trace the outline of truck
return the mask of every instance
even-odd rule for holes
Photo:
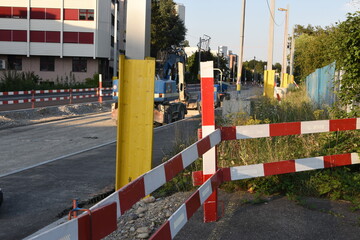
[[[157,67],[157,73],[155,77],[154,106],[154,122],[158,124],[168,124],[185,118],[188,108],[196,108],[198,104],[197,105],[196,99],[191,99],[185,89],[184,73],[186,58],[185,51],[180,47],[173,47],[167,52],[166,61],[163,63],[156,62],[163,66]],[[113,80],[113,99],[117,101],[118,87],[118,80]],[[117,102],[112,105],[112,117],[115,121],[117,119]]]

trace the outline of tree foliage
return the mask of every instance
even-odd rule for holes
[[[306,27],[297,25],[295,29],[296,44],[295,53],[295,71],[294,75],[297,80],[303,80],[308,75],[318,69],[336,61],[337,70],[343,70],[341,82],[338,82],[339,88],[337,93],[340,101],[340,104],[344,106],[350,104],[354,104],[353,115],[359,115],[359,108],[360,96],[360,11],[353,13],[349,13],[346,20],[333,26],[324,28],[309,25]]]
[[[360,11],[352,14],[348,13],[347,20],[339,24],[336,33],[335,43],[333,49],[336,54],[337,69],[345,70],[340,83],[340,90],[338,94],[340,100],[343,105],[356,103],[359,104],[360,102]],[[354,105],[353,114],[357,115],[360,113],[359,106]]]
[[[176,13],[173,0],[152,0],[151,26],[151,57],[157,57],[158,51],[169,49],[172,45],[179,46],[182,41],[184,41],[186,32],[187,31],[183,22]]]

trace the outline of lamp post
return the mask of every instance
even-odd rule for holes
[[[245,14],[246,4],[246,0],[243,0],[242,3],[242,15],[240,27],[240,45],[239,58],[237,64],[238,64],[237,75],[237,80],[236,82],[237,88],[236,88],[238,93],[240,93],[241,87],[241,75],[243,63],[243,55],[244,41],[244,37],[245,19]]]
[[[285,13],[285,23],[284,38],[283,55],[282,67],[281,76],[281,82],[283,79],[284,74],[287,72],[287,56],[286,52],[287,48],[288,32],[288,21],[289,5],[287,5],[287,9],[282,8],[278,8],[279,11],[284,11]]]

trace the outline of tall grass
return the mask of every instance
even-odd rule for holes
[[[342,132],[311,134],[303,135],[274,137],[258,139],[251,139],[222,142],[219,146],[218,150],[219,167],[224,167],[255,164],[311,157],[356,152],[360,153],[360,134],[358,130]],[[360,177],[359,166],[350,166],[341,168],[320,170],[301,173],[288,174],[235,182],[225,184],[225,189],[249,189],[265,193],[272,193],[294,194],[329,197],[333,199],[342,199],[349,200],[356,204],[360,207]],[[261,98],[252,103],[252,109],[250,117],[242,113],[233,114],[221,119],[217,119],[217,124],[224,126],[231,126],[300,121],[305,121],[327,119],[334,117],[328,107],[316,106],[308,99],[304,90],[300,89],[289,93],[280,103],[275,100],[266,98]]]

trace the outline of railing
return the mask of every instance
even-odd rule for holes
[[[112,88],[102,88],[101,90],[108,91],[110,92],[103,93],[101,92],[99,88],[87,88],[83,89],[70,89],[48,90],[38,90],[24,91],[20,91],[0,92],[0,105],[18,104],[27,103],[32,103],[32,108],[34,108],[36,102],[58,101],[69,100],[70,105],[74,99],[93,98],[98,97],[100,102],[100,97],[105,96],[112,96],[111,92]],[[54,94],[57,95],[59,96],[54,96]]]

